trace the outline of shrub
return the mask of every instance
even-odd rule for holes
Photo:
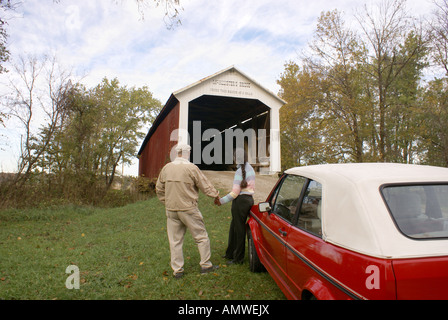
[[[109,189],[111,190],[108,190],[100,203],[101,208],[102,207],[110,207],[108,208],[116,207],[120,207],[128,204],[132,202],[131,199],[130,193],[122,190]]]

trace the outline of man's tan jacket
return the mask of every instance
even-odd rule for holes
[[[167,210],[174,211],[188,211],[198,207],[198,191],[199,189],[205,194],[210,197],[218,197],[218,192],[197,166],[190,162],[185,158],[177,157],[174,161],[169,163],[164,166],[159,175],[156,186],[156,192],[160,201],[164,203]]]

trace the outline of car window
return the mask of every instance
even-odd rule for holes
[[[322,194],[322,186],[320,183],[311,180],[308,185],[304,195],[296,225],[298,227],[314,234],[318,236],[322,236],[321,214]]]
[[[271,200],[272,212],[281,217],[289,222],[291,222],[294,215],[296,211],[301,193],[303,187],[306,182],[306,178],[298,176],[293,175],[289,175],[284,178],[282,183],[276,191],[274,195]]]
[[[423,185],[399,186],[395,185],[393,186],[386,186],[381,189],[383,197],[396,224],[402,233],[411,238],[418,239],[427,239],[448,238],[448,185]]]

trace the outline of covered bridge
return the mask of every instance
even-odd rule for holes
[[[260,172],[269,174],[281,171],[279,110],[285,104],[283,100],[257,83],[233,66],[219,72],[171,94],[168,100],[151,127],[139,150],[139,175],[155,179],[164,165],[175,157],[174,148],[178,143],[186,143],[192,146],[191,156],[190,160],[204,170],[229,170],[233,164],[233,151],[238,144],[238,139],[243,137],[245,147],[249,154],[249,162]]]

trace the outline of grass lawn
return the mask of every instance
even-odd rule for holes
[[[155,198],[119,208],[102,209],[71,206],[48,209],[9,210],[0,212],[0,299],[42,299],[46,300],[91,299],[130,299],[137,300],[218,299],[223,300],[286,299],[268,273],[253,274],[248,269],[248,264],[227,266],[225,259],[221,258],[227,246],[227,234],[230,223],[230,204],[220,207],[213,206],[211,199],[201,194],[199,207],[204,217],[212,248],[212,263],[222,265],[215,273],[199,275],[199,253],[190,234],[186,235],[184,246],[185,266],[185,276],[178,280],[173,278],[170,266],[169,247],[166,232],[166,218],[163,205]],[[66,289],[66,280],[71,275],[65,272],[69,265],[77,265],[80,275],[80,289]]]

